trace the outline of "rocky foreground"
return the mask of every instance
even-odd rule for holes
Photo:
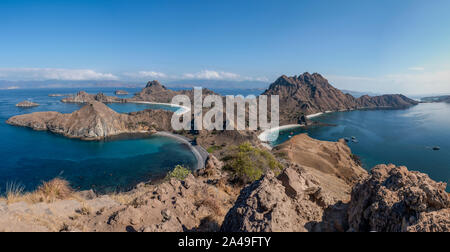
[[[450,196],[445,190],[446,184],[433,181],[425,174],[409,171],[404,167],[398,167],[394,165],[379,165],[367,174],[352,157],[344,142],[326,142],[314,140],[303,135],[291,139],[288,143],[277,150],[285,168],[279,175],[269,172],[260,179],[246,186],[233,183],[233,178],[224,167],[224,163],[210,155],[205,168],[198,171],[181,181],[173,178],[160,184],[152,185],[142,184],[130,192],[111,195],[96,195],[92,192],[79,192],[67,199],[39,203],[23,201],[15,202],[0,201],[0,231],[120,231],[124,232],[187,231],[208,231],[283,232],[287,231],[304,232],[331,231],[335,232],[400,231],[416,232],[421,231],[450,231]],[[301,158],[297,158],[305,145],[311,146],[312,150]]]
[[[147,110],[126,114],[117,113],[101,102],[92,101],[79,110],[69,114],[64,114],[57,112],[39,112],[28,114],[15,116],[7,120],[8,125],[27,127],[44,132],[45,130],[71,138],[77,138],[85,140],[99,140],[123,134],[144,133],[153,133],[159,130],[169,129],[171,118],[173,113],[168,111],[158,110]]]

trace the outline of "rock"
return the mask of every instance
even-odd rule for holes
[[[46,130],[72,138],[78,138],[84,140],[99,140],[123,134],[148,133],[157,130],[167,130],[171,128],[171,119],[173,112],[160,110],[148,110],[126,114],[121,114],[114,111],[104,104],[100,102],[93,101],[87,104],[79,110],[69,114],[63,114],[56,112],[38,112],[30,114],[15,116],[7,120],[7,123],[16,126],[28,127],[37,130]]]
[[[82,198],[86,200],[91,200],[96,198],[97,196],[95,192],[91,189],[92,190],[88,190],[77,192],[77,195]]]
[[[133,97],[127,100],[132,101],[146,101],[164,103],[171,103],[172,98],[177,95],[186,95],[190,98],[192,103],[194,100],[194,89],[188,90],[184,90],[176,91],[168,89],[166,87],[156,80],[152,80],[154,81],[149,81],[144,89]],[[202,91],[203,96],[215,94],[212,90],[204,89]]]
[[[116,92],[115,90],[115,95],[127,95],[130,94],[126,91],[122,90],[117,90]]]
[[[330,111],[337,111],[353,109],[372,108],[405,108],[419,103],[402,95],[387,95],[374,97],[364,96],[360,98],[355,98],[349,94],[346,94],[330,85],[324,77],[316,73],[313,74],[305,73],[299,76],[289,77],[284,75],[277,79],[262,95],[279,95],[280,113],[280,120],[281,124],[293,124],[305,121],[304,116],[321,112]]]
[[[339,179],[352,186],[358,181],[366,176],[367,172],[352,158],[352,154],[350,148],[343,142],[333,142],[321,141],[311,138],[306,134],[301,134],[293,137],[288,141],[278,146],[274,150],[275,153],[279,153],[288,158],[292,162],[301,166],[306,169],[315,170],[314,172],[318,172],[330,175],[330,179]],[[325,177],[321,175],[317,177]]]
[[[17,104],[16,103],[16,107],[22,107],[24,108],[35,107],[39,106],[39,104],[28,101],[23,101],[21,102]]]
[[[284,232],[327,231],[337,231],[345,226],[346,207],[336,207],[341,202],[347,200],[347,198],[337,199],[332,194],[340,195],[325,188],[320,183],[315,176],[297,165],[293,165],[285,170],[276,178],[273,174],[269,173],[260,180],[243,189],[235,205],[228,213],[222,226],[221,230],[227,232]],[[344,191],[348,190],[344,187],[340,189]]]
[[[84,91],[80,91],[74,96],[70,96],[61,100],[62,102],[67,103],[89,103],[97,101],[97,102],[110,103],[126,103],[127,101],[126,99],[122,99],[117,97],[107,96],[102,93],[97,93],[99,94],[93,95],[89,94]]]
[[[450,226],[449,220],[445,221],[445,216],[448,216],[448,210],[450,206],[450,199],[449,195],[445,190],[447,185],[441,182],[439,183],[432,180],[425,174],[412,171],[408,171],[406,167],[398,167],[394,165],[380,165],[373,168],[369,177],[354,187],[348,211],[350,229],[357,231],[372,231],[387,232],[441,230],[449,230]]]

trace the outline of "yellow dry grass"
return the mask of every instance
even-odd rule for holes
[[[56,178],[52,180],[44,183],[35,191],[28,193],[24,193],[24,187],[17,183],[8,183],[6,190],[5,197],[0,199],[0,200],[5,201],[9,204],[22,201],[34,204],[35,203],[45,202],[48,203],[53,202],[56,200],[61,200],[68,199],[74,197],[72,189],[67,181],[59,178]]]

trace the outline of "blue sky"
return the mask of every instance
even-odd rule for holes
[[[189,79],[242,81],[249,80],[273,81],[282,74],[295,75],[306,71],[323,73],[336,87],[361,91],[416,93],[450,93],[450,1],[444,0],[423,1],[417,0],[356,0],[274,1],[264,0],[188,1],[184,0],[146,1],[69,1],[40,1],[0,0],[0,80],[102,80],[139,81],[154,79],[170,82]]]

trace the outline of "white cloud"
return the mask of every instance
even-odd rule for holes
[[[202,72],[184,74],[183,77],[185,79],[192,79],[211,80],[237,80],[241,78],[240,75],[234,73],[219,71],[205,70],[200,71]]]
[[[1,78],[9,80],[69,80],[73,81],[94,80],[117,80],[118,77],[110,73],[100,73],[93,70],[87,69],[72,69],[50,68],[0,68],[0,74]]]
[[[254,77],[242,76],[238,74],[229,72],[222,71],[206,70],[202,70],[202,71],[195,73],[187,73],[183,75],[182,75],[181,79],[205,80],[218,80],[239,81],[256,81],[269,82],[268,78],[264,77]]]
[[[128,76],[129,77],[140,79],[152,78],[165,79],[169,77],[165,74],[165,73],[153,71],[140,71],[136,73],[125,73],[124,75]]]
[[[412,71],[423,71],[426,69],[423,67],[410,67],[409,70]]]
[[[450,69],[431,72],[421,71],[414,73],[407,73],[389,74],[377,77],[364,77],[342,76],[328,76],[328,78],[332,84],[339,88],[357,91],[369,91],[373,92],[414,94],[418,95],[422,94],[443,93],[450,93]]]

